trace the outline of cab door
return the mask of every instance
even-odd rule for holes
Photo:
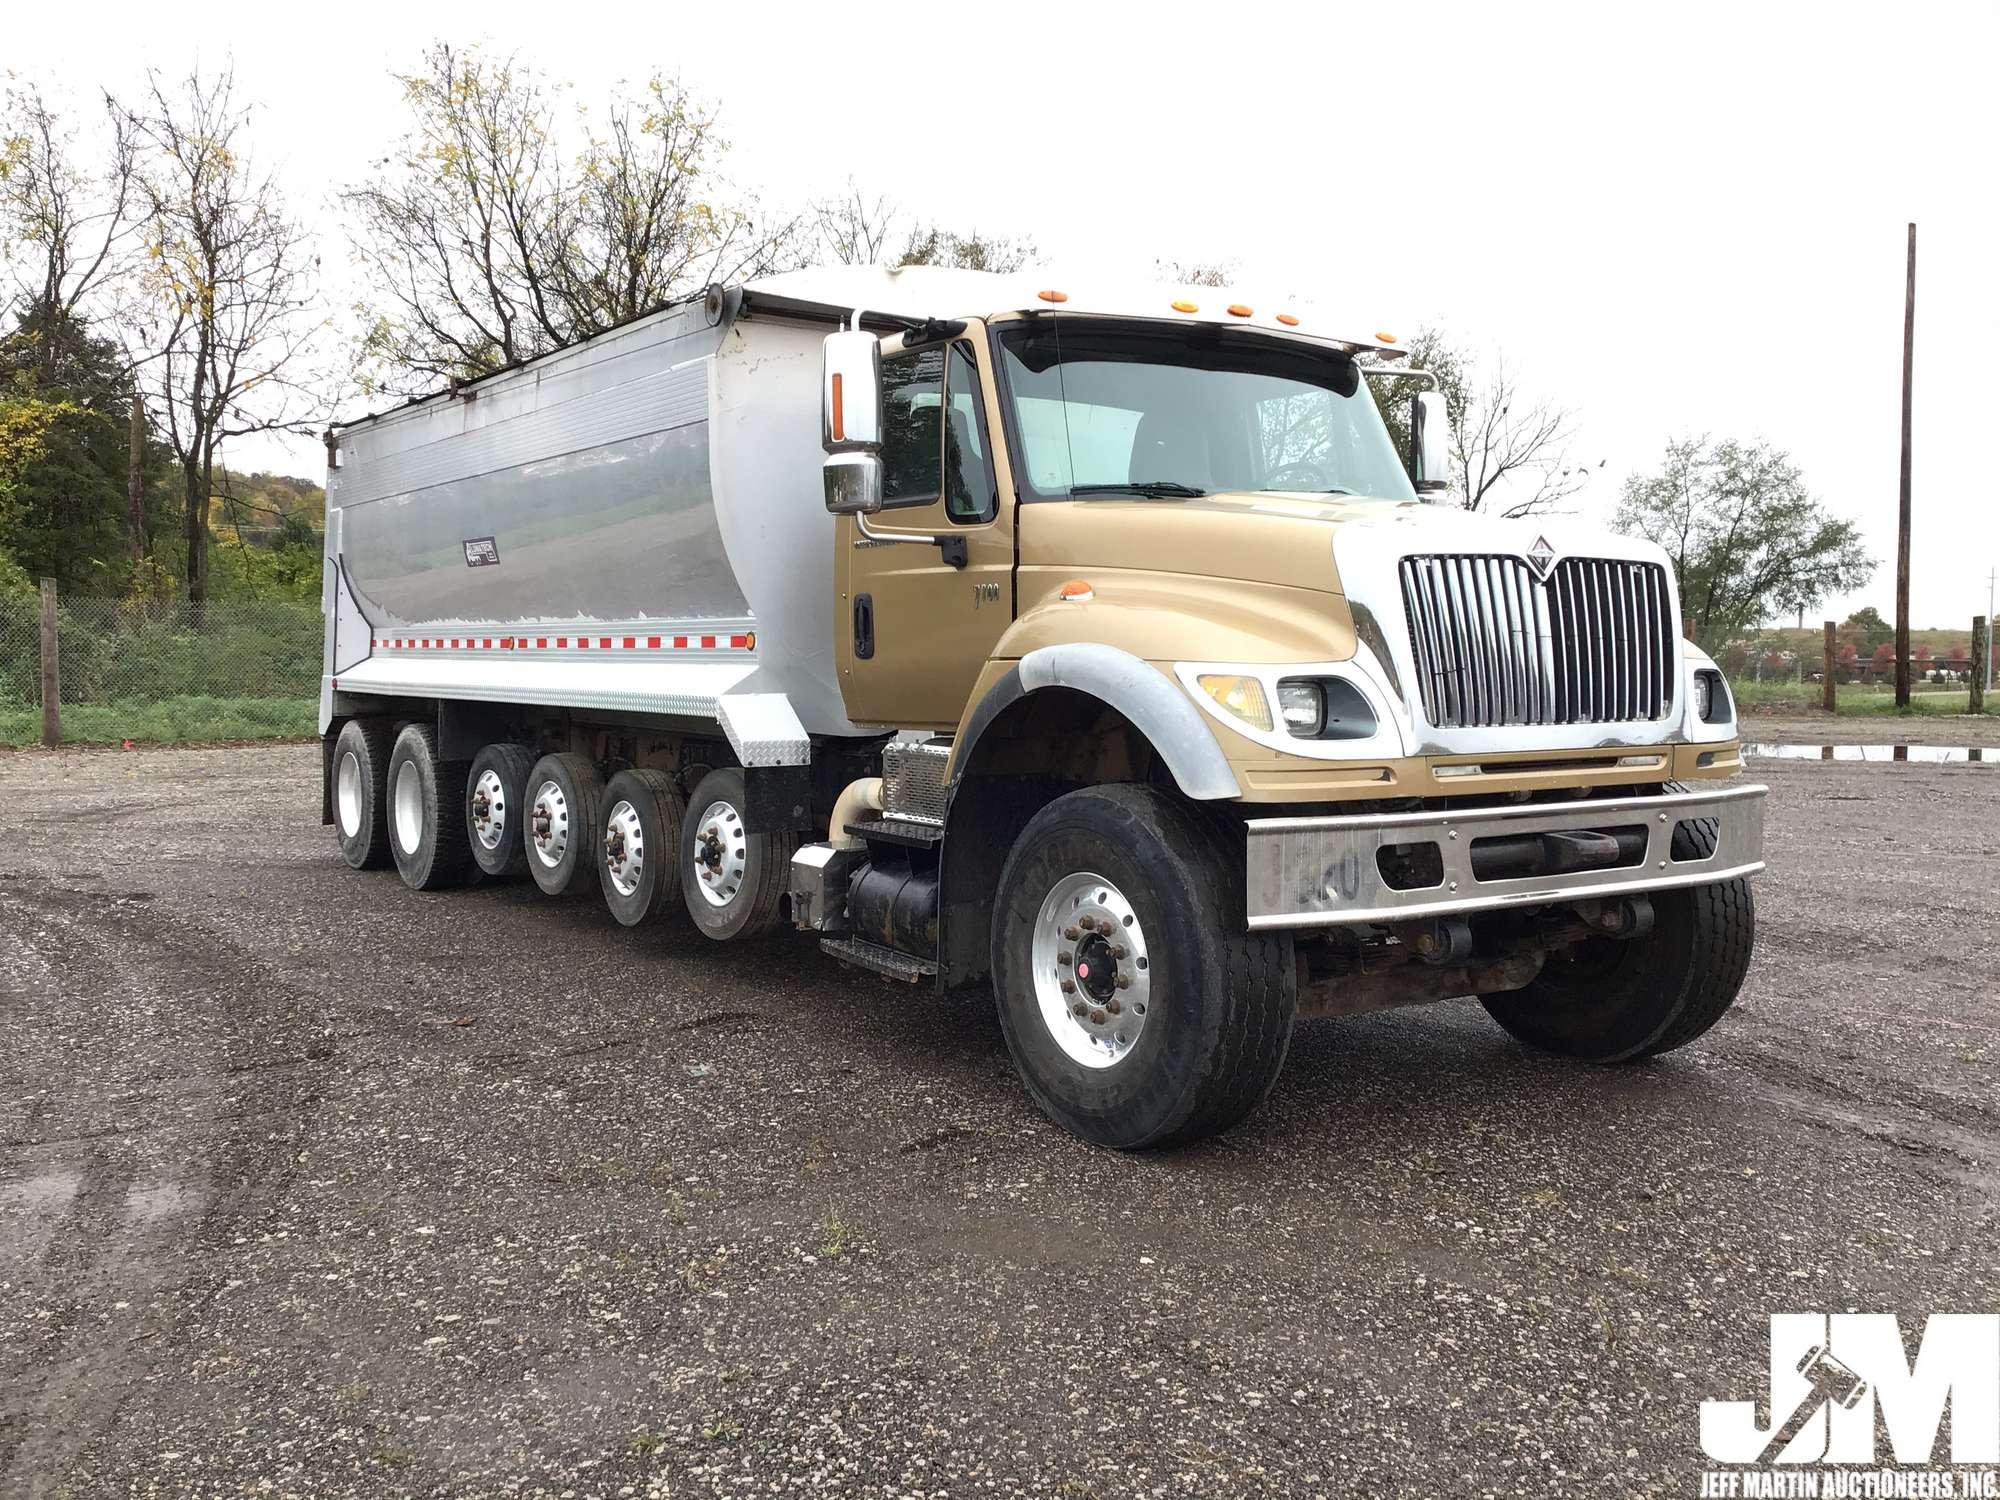
[[[980,671],[1013,617],[1015,548],[1011,494],[1003,504],[994,440],[998,425],[982,325],[971,323],[951,338],[918,342],[885,340],[882,359],[882,510],[872,517],[841,516],[836,527],[836,631],[843,697],[850,720],[903,728],[955,728]]]

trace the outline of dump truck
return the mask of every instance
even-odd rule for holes
[[[694,942],[797,941],[917,993],[988,987],[1019,1078],[1044,1113],[1089,1142],[1132,1149],[1196,1140],[1243,1120],[1275,1084],[1296,1020],[1472,996],[1520,1043],[1588,1063],[1633,1062],[1691,1042],[1729,1009],[1750,962],[1765,788],[1742,784],[1735,710],[1723,675],[1681,631],[1676,577],[1658,546],[1566,519],[1503,520],[1463,510],[1450,491],[1451,412],[1396,338],[1315,308],[1222,289],[846,266],[723,285],[577,344],[328,432],[322,809],[352,867],[393,867],[419,891],[524,877],[552,896],[588,892],[622,923],[673,922]]]

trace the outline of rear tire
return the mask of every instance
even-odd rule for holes
[[[626,770],[613,777],[604,792],[603,858],[597,867],[605,900],[613,916],[623,925],[635,926],[677,904],[678,876],[684,808],[680,792],[670,776],[654,769]]]
[[[379,718],[358,718],[347,721],[336,740],[333,761],[333,801],[336,829],[345,861],[356,870],[382,868],[391,863],[387,810],[387,776],[394,740],[390,725]]]
[[[578,753],[566,752],[542,757],[533,767],[526,782],[528,816],[522,821],[521,834],[528,870],[540,889],[553,897],[597,888],[596,869],[601,857],[603,783],[593,762]]]
[[[1709,1030],[1733,1004],[1747,973],[1754,942],[1754,900],[1749,880],[1738,879],[1715,884],[1651,893],[1655,925],[1644,937],[1628,940],[1591,938],[1549,961],[1535,980],[1521,990],[1479,997],[1489,1013],[1510,1034],[1528,1046],[1560,1056],[1598,1063],[1636,1062],[1684,1046]],[[1674,835],[1673,854],[1682,859],[1712,851],[1716,832],[1711,824],[1681,824]]]
[[[1281,1071],[1297,1007],[1291,936],[1245,931],[1245,872],[1241,834],[1223,819],[1147,786],[1113,785],[1079,790],[1056,799],[1032,818],[1005,860],[993,912],[992,971],[1001,1026],[1018,1071],[1043,1113],[1083,1139],[1122,1150],[1173,1145],[1220,1133],[1245,1118],[1266,1096]]]
[[[514,877],[526,870],[528,854],[520,826],[528,811],[527,782],[535,760],[533,752],[520,744],[502,743],[485,746],[471,763],[465,786],[465,815],[471,856],[486,876]]]
[[[746,801],[745,773],[735,767],[715,768],[702,778],[688,802],[680,838],[680,873],[685,905],[699,930],[712,940],[727,941],[761,936],[780,926],[796,834],[790,831],[746,832],[743,817]]]
[[[439,761],[436,732],[424,724],[407,724],[399,733],[389,759],[387,807],[390,847],[403,882],[414,890],[434,890],[462,884],[474,870],[461,800],[469,763]]]

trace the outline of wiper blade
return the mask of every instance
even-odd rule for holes
[[[1071,486],[1069,493],[1072,498],[1097,494],[1127,494],[1150,498],[1196,498],[1205,495],[1208,491],[1170,480],[1122,483],[1100,483]]]

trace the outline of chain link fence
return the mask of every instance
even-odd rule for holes
[[[56,627],[62,737],[65,743],[175,743],[310,736],[315,729],[322,646],[322,621],[317,601],[243,600],[158,604],[66,595],[58,600]],[[39,600],[33,595],[0,597],[0,745],[35,745],[42,738],[42,637]]]

